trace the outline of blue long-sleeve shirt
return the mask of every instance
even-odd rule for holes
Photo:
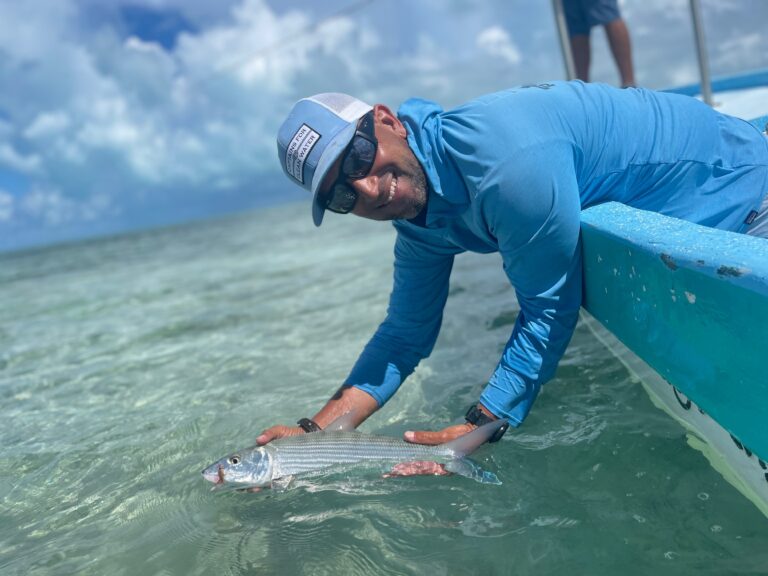
[[[396,221],[394,280],[387,316],[365,348],[345,383],[370,393],[380,405],[386,402],[421,360],[431,352],[439,332],[454,256],[464,251],[501,253],[506,274],[515,289],[521,311],[496,369],[480,399],[489,410],[517,425],[525,419],[543,383],[552,376],[576,326],[581,300],[580,210],[609,200],[726,230],[744,231],[749,213],[758,208],[768,189],[768,139],[745,121],[720,114],[692,98],[638,89],[620,90],[601,85],[569,82],[514,89],[485,96],[448,112],[432,102],[416,99],[405,101],[397,114],[408,130],[408,143],[425,172],[430,189],[425,223]]]

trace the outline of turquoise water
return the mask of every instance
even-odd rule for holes
[[[475,458],[502,479],[503,486],[484,486],[460,477],[388,479],[340,475],[301,483],[283,493],[212,493],[200,474],[201,468],[234,449],[249,445],[263,427],[311,415],[338,386],[385,311],[390,286],[393,233],[390,226],[335,216],[315,231],[305,205],[289,205],[231,219],[0,257],[0,504],[0,574],[78,574],[335,574],[768,574],[768,520],[687,446],[682,428],[652,405],[640,386],[585,328],[579,328],[555,379],[548,384],[525,425],[494,446],[481,448]],[[495,255],[458,257],[443,329],[433,356],[422,364],[391,402],[364,424],[362,430],[399,436],[405,429],[441,427],[457,419],[481,391],[511,330],[518,307]]]

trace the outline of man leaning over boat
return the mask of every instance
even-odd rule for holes
[[[476,404],[469,408],[465,422],[436,431],[405,432],[407,441],[429,444],[446,442],[489,420],[505,417],[515,428],[525,420],[543,383],[552,377],[576,326],[582,295],[580,235],[580,210],[610,200],[722,230],[768,237],[768,139],[748,122],[718,113],[694,98],[640,89],[619,89],[576,81],[547,83],[489,94],[448,111],[428,100],[410,98],[395,113],[382,104],[371,106],[345,94],[320,94],[297,102],[278,132],[278,157],[288,178],[311,193],[313,222],[319,227],[327,211],[392,222],[396,230],[394,282],[386,317],[370,340],[342,386],[311,419],[303,418],[298,426],[274,426],[259,434],[258,443],[323,427],[345,412],[353,410],[359,423],[388,401],[421,360],[431,353],[439,332],[454,256],[465,251],[501,254],[504,271],[515,290],[521,310],[497,366]],[[423,468],[407,472],[433,473],[441,471]]]

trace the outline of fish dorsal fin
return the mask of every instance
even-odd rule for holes
[[[508,423],[508,419],[499,419],[483,425],[468,433],[440,446],[451,449],[457,457],[462,457],[470,454],[489,439],[497,430]]]
[[[355,431],[356,425],[355,410],[351,410],[346,412],[327,425],[322,431],[347,432]]]

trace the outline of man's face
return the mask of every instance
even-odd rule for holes
[[[375,160],[370,172],[363,178],[355,180],[348,180],[347,183],[358,195],[352,214],[375,220],[411,219],[418,215],[426,204],[427,192],[426,176],[406,140],[407,133],[405,127],[385,105],[375,105],[374,110],[374,120],[375,134],[378,144]],[[343,153],[326,176],[321,187],[321,195],[325,195],[338,178]]]

